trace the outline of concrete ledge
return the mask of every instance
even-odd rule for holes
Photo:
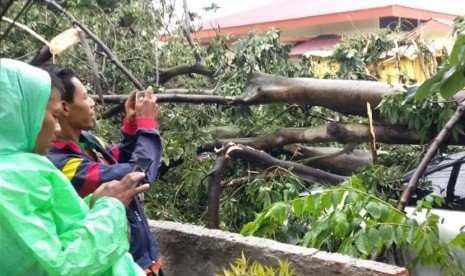
[[[354,276],[389,275],[405,276],[409,274],[406,269],[377,262],[355,259],[344,255],[319,251],[315,249],[290,245],[255,237],[245,237],[239,234],[217,230],[212,230],[193,225],[166,221],[156,221],[149,221],[152,232],[156,235],[163,259],[163,268],[166,276],[205,275],[213,275],[222,271],[237,259],[241,257],[241,251],[252,261],[258,261],[264,265],[277,265],[278,259],[282,261],[289,260],[292,268],[298,275],[317,275],[321,276],[340,275]]]

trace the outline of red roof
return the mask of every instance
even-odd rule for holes
[[[390,16],[413,18],[420,20],[428,20],[432,18],[437,18],[449,20],[453,20],[457,15],[465,14],[465,5],[462,0],[441,0],[439,5],[437,0],[373,0],[369,1],[361,0],[327,0],[323,1],[309,0],[281,0],[265,6],[253,9],[240,13],[212,20],[204,23],[201,31],[195,33],[196,38],[201,39],[208,38],[216,36],[216,30],[219,26],[222,34],[244,34],[252,30],[265,31],[272,27],[283,30],[297,27],[316,26],[320,25],[346,22]]]
[[[443,33],[444,36],[451,32],[451,29],[453,25],[453,21],[447,21],[435,19],[431,19],[413,30],[406,35],[406,38],[411,39],[417,38],[419,36],[427,32],[434,32],[434,31],[438,32]]]
[[[341,39],[341,36],[333,34],[328,35],[321,35],[311,39],[308,41],[300,43],[293,47],[290,53],[290,56],[299,56],[312,51],[332,51],[336,45],[340,43]]]
[[[440,5],[437,0],[373,0],[369,1],[355,0],[328,0],[324,1],[308,0],[284,0],[271,3],[271,4],[240,13],[212,20],[203,24],[203,29],[210,29],[215,28],[219,25],[222,28],[234,27],[293,19],[310,17],[347,12],[373,9],[394,6],[399,6],[416,9],[417,11],[410,14],[410,18],[418,18],[423,17],[424,11],[431,11],[437,13],[442,13],[455,16],[465,14],[465,4],[460,0],[442,0]]]

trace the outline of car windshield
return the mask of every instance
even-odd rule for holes
[[[418,188],[410,203],[411,205],[415,204],[416,200],[420,199],[432,192],[436,193],[445,198],[446,204],[442,208],[458,210],[465,210],[465,152],[462,152],[453,154],[433,160],[428,167],[424,180],[425,180],[431,183],[431,188]],[[413,174],[413,171],[408,173],[404,177],[404,181],[407,182]]]

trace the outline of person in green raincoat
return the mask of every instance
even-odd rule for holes
[[[148,184],[138,186],[138,182],[143,178],[144,173],[131,173],[121,180],[105,183],[91,195],[84,199],[80,198],[67,178],[44,156],[54,138],[54,132],[61,109],[60,83],[44,71],[22,62],[8,59],[0,59],[0,260],[0,275],[145,275],[128,253],[129,247],[125,209],[134,196],[148,189]]]

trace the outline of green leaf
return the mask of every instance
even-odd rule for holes
[[[341,239],[345,237],[346,237],[347,234],[350,227],[350,224],[346,221],[341,221],[337,223],[334,229],[334,233],[336,237]]]
[[[367,231],[367,236],[370,243],[377,248],[378,251],[383,243],[380,243],[380,239],[379,232],[376,228],[370,227],[371,228],[367,228],[366,233]]]
[[[386,247],[389,248],[391,247],[395,237],[394,234],[394,229],[391,227],[393,226],[385,225],[381,225],[381,226],[379,229],[379,234]]]
[[[462,35],[459,35],[454,44],[449,60],[450,64],[454,65],[462,61],[464,61],[465,57],[465,34],[460,34]]]
[[[379,204],[378,204],[374,202],[369,202],[366,207],[367,211],[374,219],[379,220],[381,216],[381,212],[379,208]]]
[[[435,92],[436,91],[433,91],[434,87],[433,87],[436,83],[440,82],[444,74],[448,71],[448,67],[444,67],[439,71],[431,78],[422,83],[422,84],[417,90],[415,94],[415,99],[420,100],[424,99]]]
[[[367,236],[361,233],[360,236],[359,234],[355,240],[355,245],[358,250],[363,254],[366,256],[368,256],[371,252],[371,246]]]
[[[332,193],[331,194],[331,202],[333,207],[336,208],[341,202],[345,193],[344,192],[340,192],[336,191]]]
[[[271,207],[267,213],[271,220],[279,224],[282,224],[284,221],[286,217],[288,208],[288,204],[284,202],[277,202],[273,204],[272,203]]]
[[[298,198],[294,200],[293,199],[292,204],[293,210],[296,216],[300,217],[304,215],[303,212],[304,208],[303,207],[304,204],[303,203],[304,200],[302,198]]]
[[[441,83],[440,88],[440,92],[443,97],[447,100],[449,99],[459,91],[465,87],[465,63],[461,63],[463,64],[456,65],[449,69],[449,71],[443,76],[444,80]]]
[[[450,245],[457,246],[465,250],[465,233],[459,233],[456,237],[452,239],[448,242]]]

